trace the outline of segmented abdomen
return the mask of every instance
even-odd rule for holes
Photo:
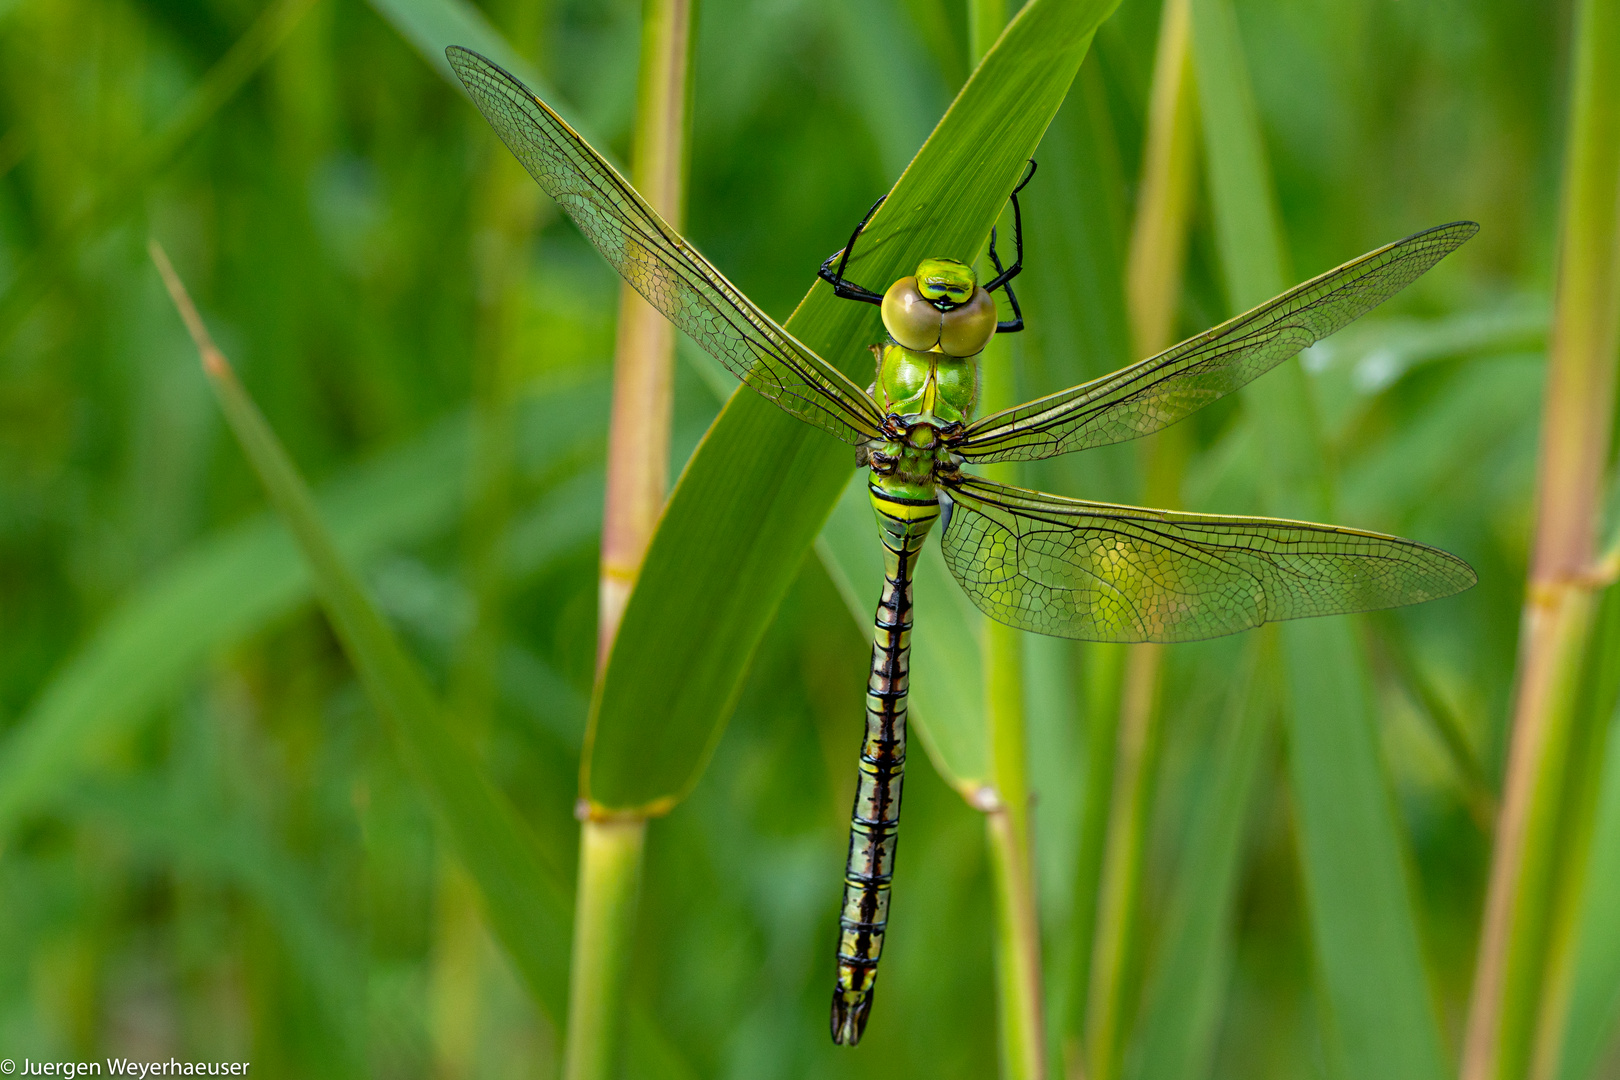
[[[937,502],[890,495],[874,484],[870,489],[885,551],[885,579],[875,619],[875,636],[866,699],[866,730],[859,762],[859,782],[852,816],[840,927],[837,985],[833,997],[831,1024],[834,1042],[854,1046],[860,1039],[869,1016],[876,970],[883,944],[895,856],[906,746],[906,703],[908,694],[913,572],[923,543],[940,510]]]

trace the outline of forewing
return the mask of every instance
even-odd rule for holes
[[[948,566],[975,604],[991,618],[1022,629],[1053,636],[1115,642],[1179,642],[1221,636],[1279,620],[1387,608],[1444,597],[1471,587],[1477,578],[1468,564],[1444,551],[1401,538],[1325,525],[1274,519],[1197,515],[1072,500],[965,476],[948,488],[955,505],[941,543]]]
[[[654,212],[641,196],[594,149],[512,75],[480,55],[459,47],[447,49],[449,62],[492,127],[540,186],[563,208],[608,262],[651,304],[749,386],[794,415],[856,446],[878,435],[881,414],[866,392],[775,323]]]
[[[1330,335],[1401,290],[1479,230],[1473,222],[1457,222],[1429,229],[1364,255],[1162,353],[1098,379],[983,418],[969,426],[954,449],[969,460],[979,462],[1039,459],[1136,438],[1162,429],[1244,385],[1315,342]]]

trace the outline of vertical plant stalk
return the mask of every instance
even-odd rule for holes
[[[633,937],[646,823],[644,818],[586,821],[581,840],[580,866],[570,973],[570,1000],[564,1080],[605,1080],[615,1075],[616,1054],[623,1040],[623,1006],[630,945]]]
[[[1089,1004],[1089,981],[1092,964],[1102,868],[1105,856],[1125,660],[1129,646],[1093,643],[1081,653],[1088,721],[1085,781],[1073,903],[1070,914],[1070,948],[1064,962],[1068,998],[1063,1016],[1064,1031],[1061,1048],[1064,1075],[1070,1080],[1085,1080],[1087,1070],[1082,1036]]]
[[[1092,957],[1085,1029],[1091,1080],[1114,1080],[1120,1071],[1125,999],[1138,954],[1141,877],[1160,731],[1163,646],[1149,643],[1130,647],[1126,660],[1111,803]],[[1197,145],[1196,97],[1191,54],[1188,0],[1166,0],[1161,17],[1140,188],[1127,265],[1126,294],[1134,355],[1148,356],[1172,344],[1187,246],[1189,209]],[[1146,445],[1147,505],[1177,506],[1186,445],[1184,429],[1172,426]]]
[[[1521,1076],[1528,1064],[1532,1026],[1542,983],[1557,841],[1557,810],[1576,716],[1571,692],[1591,622],[1594,554],[1600,507],[1600,484],[1610,444],[1617,350],[1620,346],[1620,72],[1612,60],[1620,51],[1620,10],[1601,0],[1582,0],[1576,15],[1569,132],[1562,197],[1557,285],[1540,448],[1536,533],[1525,605],[1515,705],[1502,811],[1498,822],[1461,1072],[1463,1080]]]
[[[674,327],[627,283],[621,283],[609,441],[599,595],[598,668],[604,663],[666,496],[673,393]],[[694,0],[644,0],[637,118],[632,155],[632,182],[658,213],[677,230],[683,228],[691,78],[691,19]]]
[[[1561,790],[1555,864],[1550,873],[1544,970],[1531,1043],[1528,1074],[1534,1080],[1550,1080],[1559,1075],[1584,1076],[1579,1064],[1567,1067],[1563,1059],[1571,1050],[1579,1061],[1581,1049],[1569,1046],[1570,1037],[1581,1043],[1581,1033],[1570,1031],[1578,968],[1587,949],[1585,910],[1591,903],[1588,894],[1589,872],[1594,861],[1593,836],[1598,825],[1611,722],[1620,693],[1620,673],[1606,669],[1602,659],[1615,654],[1618,595],[1610,589],[1601,595],[1589,595],[1590,611],[1585,622],[1582,654],[1574,664],[1567,706],[1574,715],[1569,746],[1563,751],[1567,764]],[[1605,587],[1613,584],[1612,570],[1602,571]]]
[[[985,630],[986,720],[989,728],[995,798],[983,800],[996,898],[996,969],[1002,1076],[1009,1078],[1044,1078],[1047,1073],[1039,929],[1029,817],[1030,796],[1027,779],[1027,743],[1021,631],[990,621]]]
[[[1085,1033],[1090,1080],[1113,1080],[1119,1073],[1129,967],[1137,930],[1142,866],[1160,732],[1157,717],[1158,664],[1132,664],[1128,655],[1115,758],[1114,777],[1100,891]],[[1147,656],[1157,658],[1157,650]]]
[[[599,585],[597,672],[603,671],[631,590],[666,497],[673,395],[674,327],[627,284],[622,285],[619,305]],[[593,819],[585,815],[582,825],[563,1080],[606,1080],[614,1074],[618,1019],[624,1009],[624,978],[633,931],[647,818]],[[687,146],[691,106],[691,27],[695,0],[644,0],[637,114],[632,155],[632,183],[666,221],[679,230],[684,218]]]
[[[434,933],[431,976],[432,1035],[436,1077],[440,1080],[461,1080],[472,1076],[476,1064],[483,1002],[481,990],[484,926],[478,910],[478,898],[475,885],[455,860],[444,852],[439,858],[434,900]]]
[[[1030,828],[1022,631],[988,620],[984,634],[985,714],[991,752],[991,776],[994,792],[983,799],[995,894],[997,999],[1001,1070],[1003,1080],[1045,1080],[1047,1059],[1040,935]],[[1014,351],[1005,339],[994,337],[981,357],[981,413],[987,414],[1018,403],[1018,390]],[[976,65],[1007,26],[1007,0],[969,0],[970,57]],[[1018,466],[1009,463],[986,467],[985,476],[1014,485],[1020,480]]]

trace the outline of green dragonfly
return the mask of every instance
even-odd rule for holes
[[[834,1042],[854,1045],[865,1031],[887,920],[904,768],[913,574],[925,538],[938,522],[945,560],[961,586],[986,615],[1011,626],[1048,635],[1111,642],[1183,642],[1234,633],[1272,621],[1386,608],[1448,596],[1475,584],[1473,569],[1449,553],[1405,539],[1328,525],[1274,519],[1179,513],[1076,500],[997,483],[965,472],[963,465],[1045,458],[1155,433],[1238,388],[1368,311],[1407,285],[1478,231],[1471,221],[1443,225],[1375,250],[1189,340],[1108,376],[975,420],[979,356],[992,335],[1024,328],[1011,281],[1022,270],[1022,230],[1017,194],[1033,173],[1033,164],[1011,196],[1017,254],[1003,269],[990,234],[989,254],[997,276],[981,285],[970,265],[930,258],[879,295],[845,278],[849,255],[878,204],[819,272],[840,297],[880,306],[888,338],[876,346],[876,381],[865,390],[777,324],[656,214],[626,180],[519,80],[479,54],[452,46],[448,60],[499,137],[616,270],[648,301],[746,384],[794,416],[852,444],[868,478],[886,563],[866,698],[866,725],[847,857],[831,1021]],[[998,320],[994,291],[1004,291],[1014,318]]]

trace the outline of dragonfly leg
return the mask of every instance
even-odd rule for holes
[[[997,322],[996,333],[1009,333],[1022,331],[1025,325],[1019,304],[1011,284],[1010,276],[1002,272],[1006,280],[1002,281],[1001,286],[1013,311],[1014,319]],[[1001,265],[995,249],[995,236],[993,228],[989,248],[989,255],[994,266],[1000,273]],[[1022,247],[1019,243],[1019,258],[1021,263]]]
[[[1011,193],[1009,197],[1014,213],[1015,239],[1015,257],[1011,266],[1003,269],[995,253],[994,242],[994,229],[991,236],[990,253],[998,275],[984,286],[988,293],[1004,287],[1022,271],[1023,249],[1020,205],[1017,196],[1035,175],[1037,164],[1032,158],[1023,177]],[[1020,324],[1021,330],[1021,315],[1016,319]],[[1009,289],[1009,300],[1012,295]]]
[[[844,248],[825,259],[818,272],[818,276],[833,285],[837,297],[880,305],[883,297],[848,280],[844,276],[850,254],[858,237],[887,197],[886,193],[876,201],[857,225]],[[836,269],[832,266],[835,260],[839,260]]]

